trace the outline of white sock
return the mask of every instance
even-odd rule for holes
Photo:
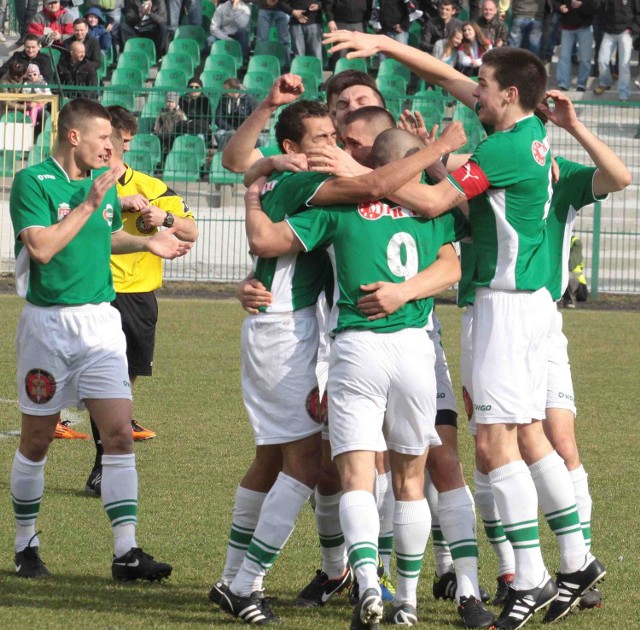
[[[392,485],[391,472],[381,474],[376,473],[376,490],[377,506],[380,522],[380,533],[378,539],[378,550],[379,556],[386,574],[390,576],[390,564],[393,547],[393,541],[394,533],[393,529],[394,507],[395,502]]]
[[[339,508],[342,492],[328,496],[320,495],[316,488],[315,495],[315,512],[316,526],[320,541],[322,553],[322,571],[331,579],[335,579],[343,575],[347,565],[345,545],[339,518]]]
[[[474,496],[476,505],[484,526],[487,537],[498,560],[498,575],[515,574],[515,559],[512,547],[506,536],[494,499],[489,476],[483,474],[476,470],[474,474],[475,488]]]
[[[512,585],[515,590],[528,590],[539,586],[548,576],[541,554],[538,525],[538,505],[536,489],[525,461],[517,460],[491,471],[489,475],[495,502],[502,520],[505,533],[513,548],[515,559],[515,579]]]
[[[581,465],[573,470],[569,471],[573,484],[575,497],[586,548],[589,551],[591,547],[591,525],[592,499],[589,491],[588,476],[583,466]]]
[[[439,503],[438,492],[428,474],[425,474],[425,480],[424,493],[429,506],[431,517],[431,527],[435,564],[435,570],[436,576],[441,577],[446,573],[454,571],[453,561],[450,550],[441,530],[438,508]]]
[[[397,569],[397,584],[394,605],[398,605],[406,603],[417,606],[417,586],[429,533],[431,517],[426,499],[416,501],[396,501],[395,506],[393,520],[395,539],[394,543],[396,555]]]
[[[373,588],[380,594],[380,589],[377,572],[378,558],[377,542],[379,533],[379,521],[375,499],[371,493],[364,491],[352,491],[343,494],[340,503],[340,520],[347,550],[349,562],[356,575],[359,585],[359,591],[361,595],[369,588]]]
[[[232,523],[228,542],[226,558],[221,580],[225,584],[229,584],[235,577],[241,565],[257,524],[261,509],[267,494],[247,489],[239,485],[236,491],[234,506],[232,512]]]
[[[311,494],[311,488],[280,471],[275,483],[265,498],[254,534],[241,566],[229,588],[235,595],[248,596],[255,591],[262,591],[262,580],[275,561],[293,530],[298,513]]]
[[[102,467],[101,498],[111,523],[114,539],[114,553],[116,557],[122,556],[132,548],[137,546],[135,535],[137,520],[138,479],[135,463],[135,454],[113,455],[102,454]]]
[[[44,467],[47,460],[46,457],[37,463],[28,459],[18,451],[15,452],[10,478],[10,490],[12,498],[16,532],[15,545],[15,551],[19,552],[26,548],[30,541],[33,548],[40,545],[39,539],[35,534],[35,523],[39,513],[44,487]]]
[[[476,522],[473,498],[468,487],[464,487],[445,492],[439,493],[439,514],[442,531],[451,551],[455,569],[457,582],[456,597],[458,601],[463,596],[469,597],[473,596],[480,600],[478,581],[478,551],[476,533]]]
[[[571,573],[580,569],[584,563],[587,552],[577,509],[572,480],[563,459],[554,451],[529,467],[536,489],[540,506],[550,527],[556,536],[560,549],[560,572],[565,573]]]

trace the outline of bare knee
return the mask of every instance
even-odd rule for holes
[[[311,488],[315,487],[318,481],[320,475],[321,461],[321,441],[320,434],[319,434],[291,443],[283,445],[283,470],[286,474]]]

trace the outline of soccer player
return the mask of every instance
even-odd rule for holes
[[[380,447],[379,435],[383,427],[390,457],[396,503],[393,522],[398,564],[398,586],[391,620],[412,625],[417,621],[416,592],[418,577],[429,530],[429,513],[422,488],[427,447],[440,443],[434,428],[436,394],[433,346],[424,333],[432,302],[416,298],[392,317],[370,319],[356,307],[362,286],[379,277],[391,282],[411,278],[435,261],[437,252],[446,243],[457,238],[453,214],[435,222],[416,219],[411,211],[382,202],[362,204],[356,207],[323,208],[302,213],[274,225],[256,203],[255,189],[247,193],[247,228],[251,246],[267,256],[331,245],[338,291],[338,311],[328,382],[330,438],[344,489],[340,504],[340,519],[351,563],[359,582],[361,597],[354,609],[352,628],[370,627],[380,621],[383,612],[377,573],[377,547],[379,524],[373,490],[375,453]],[[420,142],[409,133],[395,129],[383,133],[378,141],[377,165],[400,157],[415,149]],[[428,297],[452,279],[438,274],[431,287],[421,286],[423,294],[412,297]],[[431,367],[432,377],[424,383],[418,365]],[[458,263],[452,256],[452,271],[457,277]],[[402,164],[396,163],[392,165],[400,171]]]
[[[114,169],[101,170],[112,151],[110,114],[97,102],[80,98],[71,101],[59,112],[57,150],[46,161],[18,172],[11,190],[10,211],[16,238],[16,280],[19,293],[27,299],[17,330],[17,382],[22,421],[20,444],[13,462],[10,484],[16,524],[15,565],[17,576],[28,578],[49,575],[39,553],[39,540],[35,528],[43,493],[46,456],[61,409],[83,403],[94,417],[104,443],[102,500],[112,526],[114,539],[113,578],[122,581],[139,579],[158,580],[170,575],[172,566],[155,560],[138,546],[136,538],[138,484],[131,428],[131,389],[128,381],[124,338],[118,313],[108,304],[115,298],[109,264],[110,254],[149,251],[168,260],[186,254],[192,245],[175,239],[174,228],[145,239],[124,233],[114,184],[120,172]]]
[[[137,120],[134,114],[119,105],[107,108],[111,116],[113,129],[112,142],[114,148],[111,165],[121,170],[125,169],[116,186],[123,215],[123,230],[136,236],[148,236],[157,232],[160,227],[175,227],[174,235],[182,241],[195,242],[198,232],[193,214],[184,200],[159,179],[134,170],[122,162],[124,153],[137,131]],[[150,253],[142,252],[134,254],[115,255],[110,259],[116,297],[112,304],[120,313],[127,344],[127,357],[129,378],[132,388],[138,376],[152,376],[158,306],[154,291],[162,285],[162,260]],[[86,483],[86,491],[96,496],[100,496],[102,446],[95,422],[90,421],[96,449],[95,461]],[[152,439],[156,434],[132,419],[133,440]]]
[[[540,551],[537,516],[538,498],[561,547],[561,574],[574,574],[574,585],[562,583],[563,594],[570,587],[572,600],[578,599],[605,574],[604,567],[587,551],[581,533],[572,482],[567,469],[545,436],[541,421],[544,415],[547,352],[553,314],[551,297],[546,287],[550,272],[545,222],[551,200],[550,151],[544,127],[533,112],[543,98],[547,79],[543,64],[526,50],[500,48],[490,51],[484,59],[477,85],[455,70],[421,52],[383,37],[342,32],[329,34],[327,42],[336,44],[331,51],[355,47],[357,57],[382,52],[401,61],[423,78],[450,91],[462,103],[475,108],[482,123],[489,128],[490,136],[478,146],[470,161],[429,191],[414,207],[418,211],[437,214],[468,199],[476,259],[472,373],[474,415],[477,425],[476,455],[488,475],[505,531],[515,551],[516,575],[496,627],[519,628],[535,613],[558,597],[558,588],[546,570]]]

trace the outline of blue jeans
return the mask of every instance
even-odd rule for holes
[[[512,47],[523,48],[527,49],[537,56],[540,56],[540,50],[543,26],[543,20],[526,17],[513,19],[508,39],[508,45]]]
[[[180,22],[183,5],[187,12],[189,24],[200,26],[202,22],[202,4],[201,0],[166,0],[167,16],[168,22],[167,26],[170,33],[175,33]]]
[[[409,37],[409,33],[404,31],[398,32],[394,30],[388,30],[381,33],[405,45],[408,45]],[[381,53],[379,53],[378,56],[380,63],[387,57]]]
[[[322,60],[322,27],[321,23],[305,25],[295,23],[290,25],[289,29],[291,38],[292,51],[295,56],[314,56]]]
[[[620,100],[628,100],[631,88],[631,83],[630,62],[633,49],[632,37],[629,33],[611,34],[605,32],[601,43],[598,60],[599,74],[599,82],[601,86],[610,87],[612,83],[612,78],[609,65],[614,48],[618,48],[618,71],[619,75],[618,84],[618,89]]]
[[[250,32],[247,28],[246,30],[240,30],[233,34],[228,35],[230,38],[239,42],[241,46],[242,50],[242,54],[244,61],[248,60],[250,53]],[[206,50],[209,51],[213,44],[218,38],[212,35],[210,35],[207,40],[207,46]]]
[[[287,61],[286,65],[288,66],[290,61],[289,17],[286,12],[275,10],[268,10],[260,9],[259,12],[257,29],[256,34],[256,42],[269,41],[269,33],[272,23],[276,26],[279,41],[284,45],[287,52]]]
[[[572,52],[576,43],[578,46],[578,58],[579,62],[577,87],[582,88],[586,88],[591,69],[591,60],[593,37],[591,26],[587,26],[574,30],[567,30],[563,29],[561,33],[561,45],[557,69],[557,80],[559,87],[566,88],[570,88],[571,78],[571,65]]]

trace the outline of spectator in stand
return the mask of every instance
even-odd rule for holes
[[[57,66],[58,75],[62,86],[98,86],[98,79],[95,67],[85,57],[85,45],[81,42],[77,41],[72,43],[68,53],[61,56]],[[79,91],[72,90],[70,91],[64,90],[64,96],[71,98],[75,98],[82,97],[92,99],[97,99],[98,95],[96,91],[85,90]]]
[[[158,136],[161,142],[163,158],[164,159],[171,149],[180,125],[187,121],[187,117],[180,107],[178,93],[169,91],[166,95],[166,106],[162,110],[155,120],[153,132]]]
[[[409,15],[409,9],[405,0],[379,0],[379,19],[381,27],[381,34],[386,35],[399,42],[404,44],[408,44],[408,32],[410,24]]]
[[[458,49],[463,40],[463,34],[462,29],[456,28],[450,31],[450,34],[448,38],[438,40],[433,47],[432,55],[438,59],[459,70],[459,60]]]
[[[42,52],[38,36],[34,35],[26,35],[24,42],[24,49],[13,53],[11,57],[0,67],[0,76],[2,76],[9,70],[9,65],[13,62],[20,62],[26,67],[32,63],[37,65],[46,82],[51,82],[52,70],[50,59],[48,55]]]
[[[289,25],[292,51],[295,56],[314,56],[322,60],[322,3],[318,0],[290,0],[291,13],[291,17]]]
[[[33,19],[28,28],[28,34],[36,35],[40,38],[41,44],[46,37],[50,39],[55,43],[60,44],[73,34],[73,19],[69,13],[60,4],[60,0],[44,0],[43,10],[35,14]]]
[[[491,43],[493,47],[499,47],[507,44],[508,32],[505,22],[500,17],[495,0],[485,0],[482,6],[482,16],[478,18],[477,23],[480,27],[484,35]]]
[[[286,49],[286,66],[290,66],[290,48],[289,25],[291,9],[288,3],[283,0],[256,0],[255,3],[259,8],[257,29],[256,34],[256,43],[269,40],[269,33],[271,26],[275,24],[277,31],[279,40]]]
[[[125,0],[125,20],[120,23],[120,37],[123,48],[127,40],[136,37],[144,37],[154,41],[158,61],[164,56],[167,46],[167,13],[165,0]]]
[[[198,78],[194,77],[188,81],[189,91],[185,95],[181,96],[178,103],[179,109],[183,111],[186,117],[186,121],[179,123],[179,134],[191,134],[203,136],[208,145],[210,140],[210,132],[212,120],[212,114],[210,101],[202,92],[202,83]]]
[[[66,10],[73,20],[80,18],[80,6],[84,5],[84,0],[61,0],[61,6],[66,9]]]
[[[122,18],[122,10],[124,6],[124,0],[87,0],[88,7],[99,9],[105,22],[105,29],[111,34],[113,43],[120,42],[120,37],[119,31]],[[105,4],[110,7],[114,7],[111,9],[106,9]]]
[[[439,39],[448,39],[453,31],[462,29],[462,23],[459,19],[455,18],[456,10],[455,0],[441,0],[438,6],[438,15],[427,20],[423,25],[421,37],[421,44],[420,48],[428,53],[432,53],[434,45]]]
[[[630,62],[633,49],[633,39],[640,35],[640,0],[604,0],[600,9],[603,19],[603,27],[604,33],[598,56],[599,84],[594,90],[595,95],[601,95],[612,86],[612,77],[609,65],[613,50],[617,45],[618,65],[618,91],[620,100],[625,102],[629,99],[631,88]]]
[[[101,51],[108,55],[110,50],[112,47],[112,37],[111,28],[106,23],[105,18],[101,10],[96,7],[90,7],[85,14],[85,19],[88,26],[90,36],[97,40]]]
[[[475,22],[465,22],[463,26],[463,41],[458,50],[459,62],[462,72],[468,76],[477,76],[479,69],[482,64],[482,56],[493,47],[485,36],[480,28]]]
[[[235,78],[228,78],[224,83],[225,92],[222,96],[217,107],[215,115],[215,122],[217,129],[215,135],[218,147],[218,151],[222,151],[235,131],[254,110],[257,106],[258,102],[254,96],[248,93],[244,92],[245,88],[239,80]]]
[[[43,94],[50,95],[51,91],[40,72],[39,68],[34,62],[28,65],[23,81],[23,87],[22,92],[26,94]],[[44,118],[49,117],[44,104],[33,101],[26,104],[27,112],[34,126],[34,139],[38,137],[42,130]]]
[[[585,92],[591,69],[591,60],[593,40],[592,26],[594,13],[597,9],[597,0],[555,0],[555,8],[560,15],[561,35],[561,43],[557,68],[557,82],[560,90],[568,90],[571,84],[572,56],[574,48],[577,43],[578,68],[577,91]]]
[[[24,78],[26,74],[27,66],[20,62],[14,61],[9,63],[7,70],[0,78],[0,85],[13,87],[1,87],[0,92],[5,93],[21,93],[23,85]],[[0,101],[0,115],[16,112],[27,113],[27,105],[24,100],[10,101]]]
[[[371,16],[372,4],[372,0],[326,0],[322,3],[326,11],[328,23],[328,30],[331,32],[337,30],[347,30],[361,32],[365,32],[365,26]],[[347,50],[337,53],[341,56],[347,55]]]
[[[26,35],[28,34],[28,28],[38,10],[38,0],[15,0],[14,4],[16,17],[18,24],[20,36],[15,45],[18,47],[22,46],[25,42]]]
[[[99,41],[89,34],[89,28],[87,23],[84,18],[78,18],[73,23],[73,36],[68,39],[64,42],[64,48],[68,51],[73,42],[80,42],[84,44],[85,48],[85,59],[94,66],[97,71],[101,65],[101,53]]]
[[[508,46],[527,49],[539,57],[541,52],[541,43],[545,10],[545,0],[513,0],[512,5],[512,19],[511,28],[509,33]]]
[[[213,16],[210,26],[210,36],[208,39],[208,47],[210,48],[216,40],[227,40],[232,39],[238,41],[242,48],[242,53],[245,63],[247,62],[250,54],[250,32],[251,10],[250,6],[242,0],[223,0],[218,6]]]
[[[173,38],[183,16],[187,16],[187,24],[201,26],[202,22],[202,0],[166,0],[167,20],[167,24],[169,41]]]

